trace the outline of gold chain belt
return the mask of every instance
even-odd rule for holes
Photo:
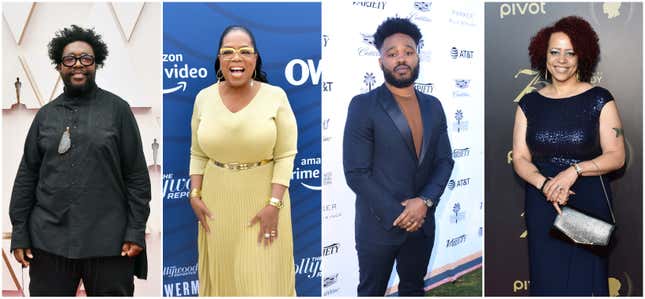
[[[213,160],[211,160],[215,166],[232,170],[236,170],[238,171],[242,170],[246,170],[267,164],[268,163],[273,161],[273,159],[266,159],[258,162],[251,162],[245,163],[237,162],[223,163]]]

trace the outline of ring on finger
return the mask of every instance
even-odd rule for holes
[[[269,239],[271,236],[271,234],[267,233],[265,233],[264,236],[265,239]]]
[[[277,233],[274,229],[273,231],[271,231],[270,235],[273,237],[275,237]]]

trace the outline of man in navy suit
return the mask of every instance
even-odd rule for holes
[[[360,281],[358,287],[358,296],[384,296],[394,260],[400,280],[398,291],[400,296],[424,296],[424,280],[434,241],[434,212],[451,174],[453,164],[444,111],[437,98],[415,91],[414,83],[419,73],[419,57],[416,49],[421,37],[420,29],[406,18],[389,18],[379,26],[374,36],[375,44],[380,53],[379,61],[386,82],[381,86],[365,94],[355,96],[350,103],[344,132],[343,155],[344,172],[348,185],[356,194],[355,238],[359,261]]]

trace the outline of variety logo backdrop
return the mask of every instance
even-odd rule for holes
[[[164,51],[163,55],[164,99],[164,173],[163,178],[164,242],[164,296],[195,296],[198,292],[196,236],[197,232],[197,222],[188,202],[189,182],[188,172],[190,140],[190,120],[195,96],[201,89],[214,83],[217,79],[213,68],[220,34],[227,25],[237,24],[247,26],[254,33],[270,83],[282,87],[287,93],[298,123],[298,154],[295,160],[290,192],[292,200],[292,211],[297,294],[301,296],[320,296],[321,261],[320,256],[320,163],[320,86],[321,72],[319,65],[321,54],[321,12],[320,3],[164,3]]]
[[[591,83],[607,88],[615,97],[625,130],[627,157],[626,167],[616,175],[617,179],[612,184],[614,195],[614,209],[617,221],[614,244],[610,258],[610,294],[615,295],[642,296],[642,132],[642,36],[642,3],[520,3],[486,3],[486,126],[486,266],[485,291],[487,296],[527,295],[530,284],[528,273],[528,253],[524,217],[524,182],[514,174],[511,164],[512,132],[516,103],[525,93],[530,92],[540,85],[538,74],[531,70],[528,52],[529,39],[541,28],[552,24],[564,16],[577,15],[586,19],[598,33],[601,49],[601,61]]]
[[[342,164],[342,140],[348,105],[353,96],[367,92],[384,82],[372,36],[378,26],[389,16],[409,17],[422,30],[423,38],[419,45],[420,74],[415,87],[422,92],[434,95],[441,100],[446,114],[455,165],[450,181],[436,212],[436,239],[426,278],[426,288],[429,289],[454,279],[481,266],[483,195],[482,189],[483,155],[483,5],[480,1],[324,1],[323,6],[323,57],[324,61],[323,96],[323,181],[324,189],[322,201],[324,278],[323,296],[355,296],[358,283],[358,263],[354,238],[355,195],[346,184]],[[394,271],[389,283],[388,294],[396,294],[398,281]]]

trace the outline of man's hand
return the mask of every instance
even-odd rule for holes
[[[416,197],[417,198],[408,199],[402,202],[401,205],[405,206],[404,211],[394,220],[393,226],[397,226],[409,232],[413,232],[417,230],[422,226],[425,221],[426,213],[428,208],[422,198]]]
[[[134,257],[138,255],[143,251],[142,247],[134,243],[130,242],[124,242],[122,246],[122,250],[121,255],[122,256]]]
[[[26,249],[21,248],[18,248],[14,249],[13,254],[16,260],[24,267],[29,267],[30,263],[28,259],[33,259],[33,255],[30,248],[24,248]]]

